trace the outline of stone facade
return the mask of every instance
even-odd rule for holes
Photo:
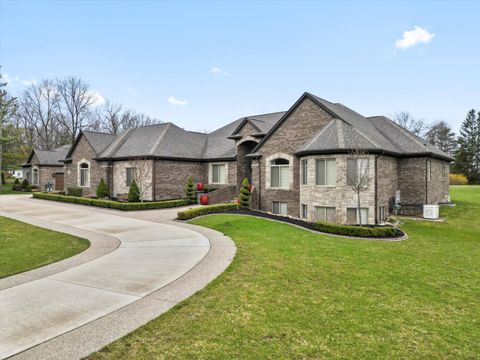
[[[99,162],[95,160],[96,154],[95,152],[84,136],[82,136],[78,142],[74,152],[72,153],[71,162],[65,164],[64,168],[65,178],[65,190],[71,188],[80,187],[79,174],[79,167],[81,163],[85,163],[89,164],[89,182],[86,186],[82,187],[83,191],[83,196],[92,197],[96,196],[96,190],[102,177],[108,183],[107,171],[108,173],[108,162]]]
[[[385,218],[393,212],[393,206],[396,192],[399,186],[398,177],[398,159],[393,157],[385,156],[378,156],[376,159],[376,169],[377,177],[376,175],[377,199],[377,219],[379,218],[378,209],[383,206],[385,210]]]
[[[357,194],[347,183],[347,160],[351,157],[346,154],[339,154],[335,155],[308,156],[300,158],[308,163],[307,185],[300,185],[300,204],[307,205],[307,220],[312,221],[317,221],[316,207],[331,207],[335,208],[336,214],[336,222],[344,224],[348,223],[347,218],[347,208],[358,208]],[[371,180],[368,189],[360,193],[360,200],[361,208],[367,208],[368,223],[375,223],[375,168],[374,164],[375,160],[375,155],[369,155],[364,157],[368,159],[368,173]],[[316,185],[316,160],[322,159],[335,159],[336,167],[336,184],[333,186],[328,186]],[[296,216],[301,217],[300,212]]]
[[[272,211],[272,207],[273,201],[288,202],[288,215],[298,217],[300,212],[299,159],[293,155],[296,150],[321,129],[333,118],[309,99],[305,98],[289,116],[264,143],[259,152],[262,156],[258,164],[258,160],[256,166],[252,166],[252,170],[258,174],[252,174],[252,179],[257,189],[255,192],[253,201],[262,211]],[[265,177],[269,165],[266,161],[270,156],[277,153],[291,155],[292,159],[290,166],[292,180],[289,189],[277,189],[267,188]],[[262,176],[263,182],[257,183]]]
[[[127,186],[127,168],[135,168],[135,180],[140,191],[140,196],[143,201],[153,201],[153,160],[132,160],[130,161],[115,161],[113,164],[113,182],[112,186],[113,190],[113,197],[117,198],[120,197],[125,197],[129,191],[129,186]]]

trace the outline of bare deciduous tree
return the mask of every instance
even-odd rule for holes
[[[395,113],[393,119],[397,124],[410,131],[416,135],[422,138],[427,128],[427,126],[424,120],[415,118],[410,112],[404,111]]]
[[[138,195],[141,202],[143,202],[148,193],[152,192],[153,186],[152,182],[153,166],[153,160],[146,158],[135,158],[137,159],[129,160],[128,162],[123,175],[126,184],[127,184],[134,179],[137,185],[138,189]],[[128,173],[127,168],[133,169],[133,173],[131,173],[132,178],[130,180],[128,177]]]
[[[347,160],[347,185],[351,187],[353,191],[357,194],[357,215],[359,219],[359,224],[362,224],[361,205],[361,193],[367,190],[372,182],[372,178],[370,174],[370,166],[368,157],[368,153],[363,149],[354,149],[350,152],[350,156]]]
[[[36,145],[46,150],[50,150],[58,145],[58,130],[59,126],[57,110],[59,98],[60,96],[55,84],[52,80],[43,80],[37,84],[32,84],[21,94],[19,104],[18,115],[27,130],[30,128],[34,130]]]
[[[130,109],[124,109],[121,105],[113,104],[107,101],[97,112],[97,120],[102,130],[113,134],[117,134],[131,128],[137,128],[139,127],[160,123],[162,122],[151,118],[143,114],[137,113]]]
[[[73,143],[80,130],[89,125],[88,123],[91,115],[91,108],[96,100],[94,93],[90,90],[88,84],[79,78],[72,77],[68,77],[64,79],[57,79],[55,83],[59,96],[57,103],[58,120],[64,131],[68,134],[70,143]]]
[[[9,96],[7,92],[4,88],[7,84],[6,82],[2,82],[2,75],[0,71],[0,185],[5,184],[3,169],[3,145],[4,141],[3,130],[4,125],[11,116],[15,113],[16,107],[16,98]]]
[[[450,155],[454,154],[457,144],[455,133],[453,131],[445,121],[438,121],[432,125],[428,131],[425,135],[425,139],[433,145],[437,147],[441,150]]]

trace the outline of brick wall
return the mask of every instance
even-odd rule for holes
[[[431,159],[431,180],[427,182],[427,194],[428,192],[427,200],[428,204],[435,204],[446,201],[449,193],[449,170],[450,166],[449,162],[436,159]],[[442,167],[445,167],[445,173],[442,172]]]
[[[185,197],[184,188],[189,176],[193,176],[194,185],[198,182],[206,182],[205,164],[198,162],[177,161],[165,160],[155,160],[155,200],[177,199]]]
[[[113,164],[113,196],[117,197],[128,194],[129,188],[126,184],[126,167],[134,167],[136,176],[135,179],[140,191],[140,196],[142,200],[147,201],[153,200],[152,188],[153,180],[152,176],[153,172],[153,160],[133,160],[129,161],[115,161]]]
[[[96,190],[102,176],[107,183],[107,174],[108,162],[98,162],[93,159],[96,155],[93,149],[84,136],[82,136],[78,142],[71,156],[72,162],[65,164],[65,190],[70,187],[79,187],[79,177],[78,168],[80,163],[86,161],[90,166],[90,182],[89,186],[83,187],[83,195],[89,197],[96,196]]]
[[[398,188],[398,159],[393,157],[385,156],[379,156],[377,159],[377,207],[385,206],[385,214],[387,217],[390,213],[390,208],[393,203],[392,198],[394,199],[396,192]]]
[[[275,132],[271,137],[266,140],[259,152],[262,156],[259,166],[252,166],[254,172],[260,169],[263,178],[261,184],[254,183],[255,186],[261,186],[261,200],[259,204],[260,209],[266,211],[272,211],[272,201],[283,201],[288,203],[288,214],[292,216],[298,217],[300,209],[299,204],[300,195],[299,184],[299,159],[293,155],[295,151],[330,121],[332,117],[312,101],[306,97]],[[292,156],[293,160],[290,165],[292,173],[293,182],[288,190],[267,189],[266,182],[266,158],[276,153],[284,153]],[[252,174],[252,178],[258,180],[258,174]]]

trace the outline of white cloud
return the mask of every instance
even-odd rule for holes
[[[185,106],[188,102],[185,100],[180,100],[174,97],[175,96],[170,96],[169,98],[168,96],[168,101],[171,105],[178,106]]]
[[[216,66],[212,66],[210,72],[215,75],[220,75],[229,76],[229,74],[226,70]]]
[[[139,95],[138,91],[133,87],[128,85],[127,84],[124,88],[127,93],[131,96],[134,97],[138,97]]]
[[[87,93],[92,96],[93,96],[94,99],[93,106],[100,106],[106,103],[106,99],[97,91],[95,90],[91,90]]]
[[[22,84],[26,86],[30,86],[36,84],[37,80],[36,82],[36,79],[32,79],[34,80],[22,80],[21,83]]]
[[[402,38],[398,39],[395,43],[395,47],[401,49],[406,49],[422,43],[426,44],[430,42],[435,35],[435,34],[431,33],[424,29],[416,25],[413,30],[403,32]]]

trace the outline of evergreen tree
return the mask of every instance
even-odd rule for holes
[[[128,202],[139,202],[140,200],[140,192],[137,184],[135,180],[132,180],[128,194]]]
[[[196,201],[196,196],[194,188],[193,179],[193,178],[194,177],[190,176],[187,181],[187,183],[185,187],[185,191],[186,199],[191,203],[195,203]]]
[[[455,151],[457,142],[456,141],[455,134],[449,126],[445,121],[439,121],[431,126],[428,132],[426,133],[425,138],[430,143],[449,155],[453,155],[454,151]]]
[[[458,139],[458,149],[455,156],[455,169],[457,172],[465,174],[468,178],[470,183],[480,183],[480,112],[476,113],[475,109],[471,109],[467,114],[466,118],[463,122],[460,131],[460,135]]]
[[[238,204],[242,207],[249,208],[250,206],[250,201],[251,195],[250,188],[250,184],[247,178],[244,178],[241,185],[239,199],[240,197],[240,204]]]
[[[109,194],[107,186],[103,178],[102,177],[96,191],[97,198],[101,199],[108,198],[109,196]]]

